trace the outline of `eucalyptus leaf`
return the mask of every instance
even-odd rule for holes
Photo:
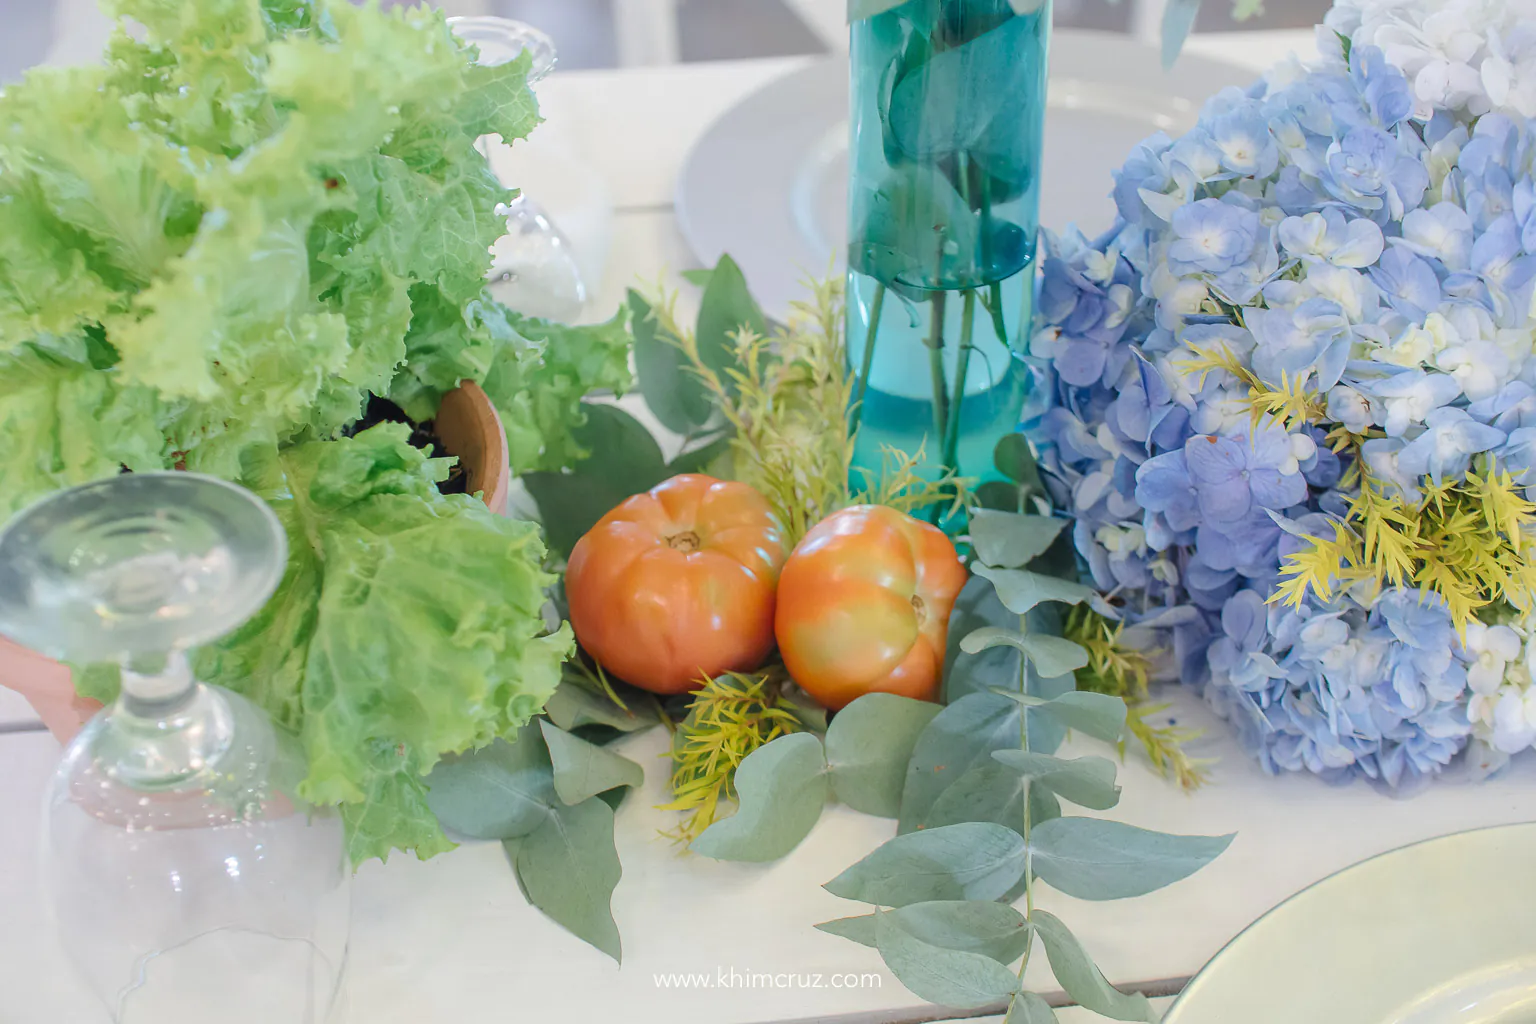
[[[734,393],[735,387],[729,371],[737,366],[735,337],[745,330],[763,338],[768,332],[766,318],[749,291],[742,271],[730,255],[723,255],[712,272],[702,298],[695,334],[698,356],[703,365],[718,374],[722,384]]]
[[[1012,1002],[1001,1024],[1058,1024],[1058,1019],[1054,1011],[1044,999],[1032,992],[1020,992]]]
[[[1026,92],[1036,68],[1020,56],[1029,50],[1037,28],[1033,19],[1008,17],[995,28],[957,46],[935,52],[932,58],[897,81],[890,102],[890,134],[905,155],[916,160],[929,160],[974,149],[995,120],[1019,109],[1015,98]],[[1010,128],[1013,135],[1025,134],[1017,123]]]
[[[643,782],[643,770],[639,765],[605,748],[592,744],[561,729],[548,720],[540,719],[540,725],[553,765],[553,783],[560,800],[568,805],[575,805],[604,792],[621,787],[635,787]]]
[[[944,671],[944,698],[949,704],[971,693],[988,692],[994,687],[1019,692],[1021,674],[1026,692],[1046,699],[1074,690],[1075,682],[1071,675],[1044,678],[1016,651],[1006,647],[992,648],[975,655],[964,654],[960,646],[962,640],[977,629],[992,626],[1017,630],[1021,619],[1003,606],[989,581],[974,576],[962,590],[951,616]],[[1030,727],[1030,749],[1053,752],[1065,737],[1065,728],[1049,716],[1032,716]],[[1030,632],[1045,635],[1060,635],[1062,623],[1058,605],[1046,604],[1038,607],[1024,617]]]
[[[941,711],[918,738],[907,770],[898,822],[898,832],[907,833],[925,825],[931,810],[943,793],[975,767],[989,763],[992,751],[1020,747],[1022,715],[1017,704],[989,692],[964,696]]]
[[[1035,825],[1060,816],[1061,806],[1054,793],[1045,786],[1028,786],[1025,778],[1001,764],[993,762],[972,769],[946,790],[933,805],[922,824],[925,829],[971,821],[993,822],[1012,829],[1022,835],[1026,791],[1028,795],[1031,824]]]
[[[1147,1022],[1151,1024],[1157,1020],[1156,1012],[1146,997],[1140,994],[1124,994],[1109,984],[1077,939],[1059,919],[1047,912],[1037,909],[1033,915],[1033,921],[1044,946],[1053,972],[1067,994],[1084,1008],[1114,1020]]]
[[[637,382],[650,410],[665,427],[678,434],[687,434],[708,421],[715,411],[705,385],[692,370],[688,359],[678,345],[664,335],[649,302],[638,291],[630,290],[628,296],[632,327]]]
[[[1061,695],[1041,705],[1041,709],[1059,721],[1068,728],[1077,730],[1108,743],[1117,743],[1123,737],[1127,714],[1125,701],[1121,698],[1089,691],[1073,691]]]
[[[683,270],[680,275],[691,284],[701,289],[706,289],[714,273],[713,268]]]
[[[605,515],[626,498],[645,491],[667,478],[667,467],[657,443],[649,431],[626,411],[608,403],[586,404],[587,422],[573,432],[575,440],[592,454],[571,473],[534,472],[521,478],[537,505],[552,550],[568,556],[575,543]]]
[[[774,861],[790,852],[805,838],[818,821],[829,794],[827,767],[820,738],[807,733],[797,733],[777,738],[748,755],[737,768],[734,780],[740,809],[732,816],[714,823],[690,845],[694,852],[713,859],[754,862]]]
[[[876,947],[876,922],[878,916],[887,916],[913,936],[938,947],[980,954],[1005,965],[1012,964],[1021,958],[1030,940],[1031,930],[1023,915],[1008,905],[992,901],[936,901],[914,904],[875,914],[840,919],[816,925],[818,929],[870,947]]]
[[[906,771],[919,736],[941,709],[935,704],[885,693],[869,693],[857,699],[835,715],[826,733],[826,757],[830,767],[833,792],[839,800],[862,813],[891,818],[899,816]]]
[[[517,846],[515,865],[520,884],[534,905],[573,934],[619,961],[622,953],[619,933],[611,911],[611,896],[623,873],[614,842],[614,812],[604,801],[594,798],[574,806],[557,805],[544,823]]]
[[[952,277],[969,264],[978,244],[980,226],[972,210],[943,171],[931,164],[903,163],[891,167],[875,192],[862,194],[855,208],[863,212],[863,221],[849,251],[855,269],[887,284],[928,287]]]
[[[1011,7],[1016,14],[1023,16],[1038,12],[1044,5],[1047,0],[1009,0]]]
[[[1016,615],[1023,615],[1042,602],[1051,601],[1069,604],[1077,604],[1087,600],[1096,593],[1092,588],[1052,576],[1047,576],[1023,570],[993,568],[986,565],[973,566],[974,573],[992,582],[1003,605]]]
[[[1030,489],[1037,493],[1042,491],[1035,456],[1026,437],[1021,432],[1003,435],[994,450],[994,466],[1004,477],[1021,487]]]
[[[1187,877],[1213,860],[1230,845],[1233,835],[1216,837],[1173,835],[1143,829],[1120,822],[1084,817],[1063,817],[1045,823],[1030,833],[1032,863],[1036,876],[1060,891],[1082,899],[1100,901],[1142,896]]]
[[[1025,844],[1016,832],[993,823],[965,823],[900,835],[887,842],[824,886],[836,896],[882,906],[898,907],[937,900],[994,900],[1008,892],[1024,876]]]
[[[515,743],[499,739],[477,751],[445,757],[425,779],[428,806],[443,826],[467,837],[482,839],[508,839],[530,834],[550,817],[557,802],[550,757],[538,726],[530,722],[520,729]]]
[[[970,538],[980,562],[995,568],[1015,569],[1025,566],[1046,551],[1070,523],[1068,519],[993,511],[982,509],[972,513],[970,521]]]
[[[1018,512],[1022,509],[1024,493],[1020,487],[1012,482],[999,480],[989,480],[980,484],[974,492],[979,507],[988,510],[1008,512]]]
[[[681,453],[666,467],[666,478],[687,473],[709,473],[717,459],[729,452],[733,438],[731,434],[723,434],[704,444],[689,449]]]
[[[551,721],[568,732],[585,726],[600,725],[627,733],[637,732],[659,724],[659,720],[647,704],[645,713],[636,712],[634,704],[628,711],[620,707],[604,694],[599,693],[577,681],[572,672],[567,672],[547,704],[545,709]],[[637,700],[645,697],[639,691],[635,691]]]
[[[1071,802],[1093,810],[1108,810],[1118,804],[1122,789],[1116,784],[1116,765],[1108,759],[1096,756],[1068,759],[1020,750],[994,751],[993,758],[1005,768]]]
[[[1022,639],[1022,650],[1041,675],[1047,677],[1061,677],[1086,667],[1089,663],[1089,653],[1084,647],[1065,638],[1047,635],[1027,634]]]
[[[1161,28],[1161,54],[1163,66],[1170,69],[1175,63],[1194,24],[1200,8],[1201,0],[1168,0],[1164,13]]]
[[[961,640],[962,651],[974,654],[999,646],[1011,647],[1023,653],[1035,666],[1042,676],[1059,677],[1088,666],[1089,654],[1082,646],[1063,638],[1045,635],[1019,634],[1011,630],[987,627],[972,632]]]
[[[959,1009],[976,1009],[1006,999],[1018,990],[1019,981],[1015,974],[991,958],[979,954],[943,948],[924,941],[910,934],[889,913],[876,916],[876,938],[878,951],[898,980],[915,995],[934,1003]]]

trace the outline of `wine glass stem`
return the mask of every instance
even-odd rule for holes
[[[195,681],[186,653],[176,650],[162,657],[125,659],[122,669],[122,692],[109,715],[102,741],[109,772],[123,784],[151,791],[175,786],[216,764],[229,749],[235,732],[231,708],[220,692]]]

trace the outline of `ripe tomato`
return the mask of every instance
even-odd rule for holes
[[[577,542],[567,567],[566,584],[570,620],[579,642],[600,664],[623,680],[656,693],[674,694],[699,688],[705,677],[757,668],[772,648],[775,586],[786,555],[781,530],[764,497],[748,485],[698,475],[680,475],[618,505]]]
[[[885,506],[856,506],[833,514],[810,531],[786,563],[780,578],[776,620],[776,636],[785,665],[796,682],[825,706],[836,711],[866,692],[881,691],[929,701],[936,697],[946,649],[949,616],[968,575],[953,545],[942,531]]]

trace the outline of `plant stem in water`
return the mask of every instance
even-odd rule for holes
[[[981,230],[980,235],[980,248],[981,264],[988,277],[992,276],[991,255],[992,227],[991,204],[991,175],[983,170],[980,179],[979,189]],[[1011,347],[1006,328],[1002,302],[1001,283],[994,280],[989,287],[988,309],[992,321],[994,333],[999,344],[1006,348]]]
[[[931,312],[930,334],[926,345],[929,349],[933,394],[933,442],[937,450],[942,453],[948,416],[947,404],[948,400],[945,370],[943,360],[943,332],[946,313],[947,293],[938,290],[930,296]]]
[[[855,390],[850,405],[850,435],[857,430],[862,416],[862,408],[871,372],[879,326],[881,321],[887,288],[883,282],[877,282],[861,362],[861,368],[855,384]]]
[[[957,354],[957,364],[952,396],[948,410],[948,420],[944,435],[942,454],[944,471],[958,475],[958,449],[962,408],[969,363],[973,349],[973,337],[975,316],[976,294],[974,290],[967,290],[964,295],[960,343]]]

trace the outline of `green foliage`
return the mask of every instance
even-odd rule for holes
[[[983,1007],[1010,996],[1019,989],[1019,980],[1006,966],[983,954],[948,948],[924,941],[911,933],[890,914],[876,913],[876,945],[887,966],[908,989],[920,997],[942,1005],[965,1009]]]
[[[1070,997],[1085,1008],[1114,1020],[1153,1022],[1157,1020],[1156,1012],[1144,995],[1122,993],[1109,984],[1077,939],[1058,918],[1044,911],[1036,911],[1032,916],[1032,922],[1041,940],[1056,978]]]
[[[898,817],[906,773],[917,739],[941,710],[934,704],[884,693],[870,693],[856,699],[835,716],[825,735],[826,759],[831,768],[833,791],[840,801],[863,813],[892,818]]]
[[[971,512],[969,537],[979,563],[1003,569],[1021,569],[1046,552],[1071,522],[1067,519],[1017,515],[999,511],[980,509]],[[1010,433],[1009,437],[1022,439],[1022,435]]]
[[[759,748],[740,762],[733,779],[740,809],[732,816],[715,822],[692,842],[691,850],[713,858],[757,862],[775,860],[793,850],[817,823],[830,791],[825,757],[820,739],[808,733],[795,733]]]
[[[1022,570],[1001,568],[980,564],[972,568],[975,574],[992,582],[1002,603],[1016,615],[1025,615],[1038,604],[1048,601],[1072,604],[1084,602],[1096,595],[1093,589],[1074,581]]]
[[[869,947],[876,947],[876,918],[883,918],[899,926],[908,933],[934,946],[980,954],[1003,964],[1015,963],[1022,955],[1030,939],[1031,927],[1020,913],[1012,907],[993,901],[934,901],[912,904],[880,913],[841,919],[816,925],[819,930],[844,937]]]
[[[562,926],[616,960],[621,960],[621,939],[611,911],[611,896],[623,873],[614,842],[614,809],[597,796],[575,805],[557,804],[534,832],[509,847],[518,879],[529,900]]]
[[[0,519],[50,491],[121,471],[187,468],[245,484],[275,507],[289,534],[290,561],[278,594],[250,624],[197,656],[202,677],[246,694],[299,735],[310,757],[307,798],[341,805],[354,860],[406,849],[425,857],[450,847],[429,807],[421,778],[443,757],[513,734],[552,692],[570,632],[544,635],[544,547],[534,527],[494,516],[467,497],[444,498],[435,487],[448,468],[410,448],[394,426],[343,438],[370,395],[394,397],[419,420],[431,419],[442,395],[466,379],[481,382],[501,410],[515,468],[557,468],[579,453],[568,437],[587,388],[622,386],[629,340],[620,323],[575,330],[515,316],[484,293],[490,246],[506,229],[496,206],[510,198],[474,145],[481,134],[521,139],[539,122],[524,61],[480,68],[432,8],[382,10],[326,0],[294,5],[242,0],[119,0],[109,5],[120,24],[99,67],[37,70],[0,96],[0,481]],[[82,681],[111,685],[110,672],[81,672]]]
[[[993,758],[1005,767],[1031,782],[1071,802],[1090,809],[1105,810],[1112,808],[1119,802],[1120,788],[1115,782],[1117,772],[1114,763],[1106,759],[1092,756],[1075,759],[1065,759],[1024,750],[1013,749],[994,752]]]
[[[1165,778],[1174,778],[1185,790],[1194,790],[1206,781],[1209,762],[1190,757],[1184,746],[1203,736],[1202,731],[1173,725],[1155,725],[1150,719],[1167,710],[1167,705],[1154,705],[1148,700],[1151,674],[1150,652],[1128,646],[1123,639],[1123,624],[1111,621],[1090,607],[1083,605],[1072,608],[1067,617],[1062,636],[1078,644],[1088,652],[1088,665],[1077,674],[1080,689],[1120,698],[1126,705],[1128,731],[1141,745],[1153,767]]]
[[[197,652],[199,677],[244,693],[301,735],[311,770],[300,791],[314,802],[341,804],[351,829],[350,846],[354,861],[386,856],[392,846],[415,849],[424,856],[447,848],[425,800],[421,781],[443,754],[480,747],[513,732],[539,710],[558,684],[561,663],[573,648],[568,626],[546,636],[542,615],[545,589],[554,579],[540,568],[545,551],[536,526],[494,515],[472,497],[440,495],[435,486],[447,468],[409,445],[405,425],[384,424],[349,439],[293,445],[247,458],[244,482],[273,508],[288,534],[290,565],[276,593],[259,614],[223,640]]]
[[[571,432],[573,443],[589,453],[574,472],[539,471],[521,478],[539,508],[552,550],[567,558],[578,540],[624,499],[646,491],[676,474],[702,471],[721,449],[715,445],[690,451],[667,463],[651,432],[623,408],[607,403],[589,403],[584,406],[585,422]]]
[[[968,822],[898,835],[824,885],[834,895],[886,908],[939,900],[995,900],[1011,890],[1024,874],[1026,859],[1025,841],[1017,832],[995,823]]]
[[[608,750],[571,734],[545,719],[540,719],[539,724],[547,746],[553,769],[553,785],[561,801],[568,805],[580,804],[588,799],[621,787],[638,787],[643,780],[643,772],[639,765]]]
[[[1033,635],[1030,622],[1043,602],[1078,603],[1088,598],[1079,585],[1034,571],[1060,528],[1035,516],[983,516],[972,538],[977,550],[1015,565],[973,565],[977,578],[992,582],[1014,619],[1014,629],[1005,629],[996,615],[973,614],[984,605],[973,596],[953,672],[965,673],[969,664],[1007,650],[1017,673],[1009,686],[990,665],[985,684],[973,687],[932,719],[916,739],[903,794],[898,834],[826,885],[837,896],[899,910],[829,922],[821,928],[877,948],[897,978],[921,997],[973,1010],[1006,999],[1008,1021],[1038,1023],[1056,1019],[1046,1002],[1021,988],[1037,933],[1059,982],[1081,1005],[1117,1019],[1152,1021],[1153,1012],[1145,997],[1115,991],[1062,922],[1034,907],[1033,885],[1041,880],[1074,897],[1099,900],[1141,895],[1186,877],[1223,852],[1233,837],[1173,836],[1096,818],[1062,816],[1060,799],[1102,812],[1118,804],[1115,762],[1100,757],[1060,758],[1033,744],[1039,719],[1118,744],[1128,723],[1125,701],[1102,693],[1075,691],[1047,695],[1031,692],[1032,668],[1042,673],[1089,665],[1089,653],[1067,639]],[[953,906],[993,905],[996,913],[969,910],[922,915],[914,909],[933,901],[966,901]],[[1001,926],[1021,941],[1000,948],[993,942]],[[1023,897],[1023,914],[1007,905]],[[1000,968],[1020,959],[1016,972]]]
[[[621,943],[610,909],[611,895],[621,876],[613,835],[613,806],[626,790],[642,780],[640,766],[540,719],[521,728],[514,742],[498,740],[483,749],[443,760],[427,779],[427,801],[444,826],[466,837],[504,841],[519,882],[531,902],[581,939],[619,960]]]
[[[688,812],[676,835],[680,840],[691,841],[700,837],[716,821],[723,804],[737,796],[733,781],[738,768],[751,754],[778,738],[806,729],[799,707],[782,696],[782,675],[770,672],[751,676],[728,672],[707,682],[693,697],[687,715],[674,732],[671,786],[675,799],[663,809]],[[793,832],[793,828],[778,825],[765,810],[753,808],[747,821],[764,820],[768,823],[757,827]],[[721,857],[742,848],[713,839],[700,852],[716,849]],[[824,789],[816,805],[817,817],[826,796]],[[744,827],[739,823],[724,834],[735,834]],[[768,758],[770,762],[779,758],[777,752]],[[788,806],[798,812],[798,802]]]
[[[1083,817],[1063,817],[1040,825],[1032,840],[1033,863],[1040,878],[1062,891],[1082,899],[1097,900],[1119,899],[1144,895],[1187,877],[1225,850],[1233,837],[1178,836],[1149,831],[1114,821]]]

